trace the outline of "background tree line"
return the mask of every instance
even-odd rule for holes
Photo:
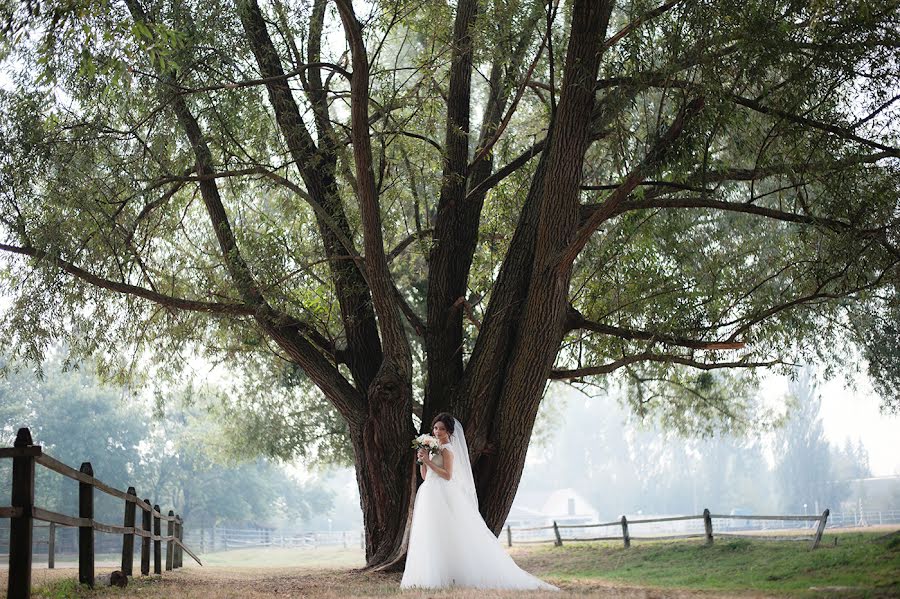
[[[527,466],[523,480],[523,491],[549,492],[566,487],[574,488],[600,511],[601,517],[623,514],[677,514],[700,513],[704,507],[727,513],[732,509],[750,513],[801,514],[828,507],[836,511],[849,499],[855,500],[858,489],[849,480],[871,476],[868,453],[860,438],[837,446],[826,438],[820,414],[821,401],[812,372],[803,368],[789,386],[785,415],[777,425],[745,435],[725,433],[690,436],[660,429],[658,421],[645,420],[622,409],[614,393],[592,397],[579,394],[564,394],[560,388],[551,393],[552,401],[564,404],[548,411],[538,422],[551,422],[533,461]]]
[[[40,375],[31,369],[3,363],[8,375],[0,380],[0,436],[5,446],[11,446],[18,427],[29,426],[34,441],[52,456],[77,469],[83,461],[91,461],[96,478],[122,490],[134,485],[139,496],[182,515],[190,528],[208,527],[226,522],[230,525],[269,524],[294,527],[330,511],[334,493],[316,478],[301,482],[279,463],[263,456],[263,451],[248,452],[232,444],[219,418],[200,401],[191,402],[192,390],[178,389],[174,394],[183,400],[159,404],[145,396],[136,396],[124,388],[102,384],[89,364],[65,366],[57,351],[43,364]],[[78,484],[40,466],[36,473],[36,500],[38,506],[70,515],[78,515]],[[116,524],[122,517],[122,502],[99,492],[95,495],[97,520]],[[10,461],[0,461],[0,488],[10,487]]]

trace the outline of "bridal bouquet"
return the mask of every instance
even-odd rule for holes
[[[422,449],[426,449],[432,455],[439,454],[441,447],[439,440],[430,435],[424,434],[418,436],[413,440],[412,447],[417,450]],[[417,464],[423,463],[417,459]]]

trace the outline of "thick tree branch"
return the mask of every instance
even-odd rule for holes
[[[783,363],[779,360],[760,362],[752,362],[743,360],[726,362],[702,362],[683,356],[663,354],[643,353],[638,355],[627,356],[606,364],[575,369],[555,369],[551,371],[549,380],[570,380],[592,375],[609,374],[628,365],[641,362],[649,362],[677,364],[707,371],[711,370],[729,368],[768,368]]]
[[[475,157],[472,161],[472,165],[476,164],[485,157],[489,153],[500,138],[508,125],[518,105],[545,48],[551,33],[551,28],[548,26],[547,30],[535,55],[529,67],[523,77],[510,106],[491,137],[478,151]],[[552,12],[554,16],[558,7],[558,3],[553,5]],[[552,23],[553,18],[549,17]]]
[[[546,138],[537,142],[496,172],[485,179],[469,191],[466,196],[466,202],[471,198],[482,196],[498,184],[504,179],[509,176],[529,162],[533,157],[541,153],[546,146],[547,141]]]
[[[830,174],[845,168],[863,164],[873,164],[891,157],[890,152],[877,152],[877,153],[854,156],[826,163],[792,163],[763,166],[752,168],[731,168],[727,169],[698,171],[687,177],[682,181],[648,180],[642,181],[638,186],[655,187],[662,187],[700,192],[710,192],[704,185],[711,183],[748,182],[761,180],[772,177],[794,174]],[[620,184],[617,183],[594,185],[582,185],[581,190],[615,190]]]
[[[760,113],[774,116],[810,128],[825,131],[844,139],[855,141],[866,146],[880,149],[894,157],[900,157],[900,149],[872,140],[861,137],[848,128],[840,127],[834,124],[824,122],[799,115],[772,107],[766,106],[755,100],[735,95],[729,97],[735,103]]]
[[[223,261],[229,274],[244,302],[257,307],[265,305],[265,301],[251,272],[240,252],[214,178],[205,177],[214,173],[212,155],[196,119],[188,108],[184,97],[176,94],[171,100],[173,110],[191,145],[195,160],[195,171],[202,179],[197,183],[222,254]],[[147,22],[146,15],[137,0],[125,0],[134,20],[138,22]],[[162,79],[171,82],[170,73],[160,73]]]
[[[849,263],[838,273],[833,274],[817,285],[814,291],[805,295],[799,296],[792,300],[769,308],[749,318],[744,318],[738,321],[722,324],[726,326],[740,324],[732,333],[729,339],[734,339],[742,335],[753,326],[777,314],[802,305],[808,305],[825,300],[836,300],[846,298],[853,294],[878,288],[881,284],[883,277],[897,264],[896,262],[890,267],[885,269],[875,280],[870,283],[839,292],[825,291],[828,284],[844,276],[849,268]]]
[[[450,45],[449,81],[440,192],[434,223],[434,231],[428,258],[428,282],[426,300],[426,367],[429,373],[426,382],[424,412],[426,422],[436,413],[449,410],[455,387],[462,376],[464,335],[461,314],[452,309],[452,302],[465,290],[472,258],[477,242],[479,221],[484,197],[479,195],[466,200],[466,188],[488,174],[492,166],[491,156],[484,156],[471,165],[469,160],[471,101],[474,43],[472,38],[480,3],[476,0],[460,0],[456,5],[452,38]],[[501,67],[495,61],[490,70],[488,97],[479,144],[493,131],[500,114]]]
[[[317,103],[316,118],[321,147],[317,148],[303,120],[291,89],[283,75],[281,60],[269,35],[265,19],[256,0],[241,0],[238,9],[244,29],[262,75],[267,79],[266,88],[279,128],[309,193],[301,194],[316,212],[318,226],[333,278],[347,340],[350,371],[359,389],[367,389],[381,362],[382,351],[369,291],[370,285],[362,261],[347,262],[334,259],[343,255],[357,256],[349,224],[338,190],[335,174],[337,157],[326,106],[322,104],[320,75],[316,69],[310,71],[309,85],[312,100]],[[321,0],[315,4],[310,36],[314,35],[319,19],[323,18],[324,4]],[[317,57],[316,42],[312,42],[310,57]]]
[[[403,296],[400,290],[394,284],[394,294],[397,302],[408,323],[412,326],[417,336],[424,337],[427,330],[425,323],[421,320]]]
[[[608,325],[587,320],[578,310],[570,307],[566,326],[569,331],[577,329],[587,330],[628,340],[636,340],[656,342],[700,350],[731,350],[745,348],[745,343],[737,341],[726,341],[722,342],[697,340],[677,336],[665,333],[630,329]]]
[[[629,23],[615,34],[606,40],[604,44],[605,49],[610,48],[623,38],[639,27],[640,25],[661,15],[668,11],[682,1],[680,0],[671,0],[648,12]]]
[[[93,286],[115,292],[145,299],[167,308],[188,311],[230,316],[255,316],[257,309],[253,306],[240,303],[230,303],[208,302],[181,298],[164,294],[145,288],[121,282],[110,280],[92,273],[70,262],[37,249],[29,247],[22,247],[6,244],[0,244],[0,250],[33,258],[39,261],[49,261],[56,265],[65,272]]]
[[[343,376],[337,369],[304,335],[303,327],[293,318],[272,308],[267,302],[240,252],[229,221],[214,177],[205,178],[206,174],[214,174],[212,155],[196,119],[188,108],[185,96],[177,95],[172,98],[172,107],[191,144],[196,161],[195,172],[204,179],[198,182],[199,188],[222,253],[223,262],[244,302],[256,308],[254,317],[259,325],[311,378],[349,422],[358,422],[363,412],[364,399]],[[126,0],[126,4],[134,20],[138,22],[147,22],[147,18],[138,0]],[[171,80],[171,74],[162,72],[162,78]]]
[[[371,144],[370,140],[368,107],[369,87],[368,59],[360,25],[356,17],[350,0],[336,0],[351,54],[352,73],[351,84],[351,116],[353,149],[364,241],[366,269],[376,312],[379,319],[385,351],[404,375],[411,374],[411,357],[409,345],[399,317],[394,284],[388,266],[383,244],[382,227],[374,176]]]
[[[452,308],[457,310],[461,305],[470,321],[477,329],[481,329],[481,324],[475,316],[472,306],[465,298],[461,296],[453,303]]]
[[[313,107],[320,139],[320,145],[328,145],[332,143],[333,131],[331,123],[327,98],[327,91],[322,82],[320,63],[321,59],[321,40],[324,24],[325,11],[328,4],[327,0],[315,0],[310,19],[308,41],[308,60],[311,65],[317,65],[308,68],[308,97]],[[343,74],[349,82],[351,75],[344,70]]]
[[[704,99],[700,97],[693,100],[681,109],[666,132],[654,145],[642,162],[629,173],[621,185],[610,195],[579,229],[574,239],[563,252],[559,261],[558,269],[568,269],[586,244],[598,226],[613,215],[620,205],[643,179],[647,173],[658,167],[681,133],[686,122],[700,111],[704,104]]]
[[[387,261],[390,263],[400,255],[409,245],[418,240],[429,237],[433,233],[433,229],[423,229],[411,234],[404,239],[393,249],[387,254]]]
[[[812,129],[828,132],[840,138],[856,142],[868,147],[879,149],[894,157],[900,157],[900,149],[874,140],[868,139],[856,134],[851,128],[843,127],[763,104],[757,100],[730,93],[724,93],[724,98],[734,103],[759,113],[777,117],[784,120]],[[664,73],[646,73],[633,77],[621,77],[604,79],[597,82],[599,88],[621,85],[636,85],[645,87],[678,88],[701,94],[722,94],[722,90],[714,91],[707,90],[703,84],[681,79],[674,79]]]
[[[837,232],[851,232],[861,238],[874,240],[896,257],[900,259],[900,249],[889,241],[885,227],[874,229],[861,229],[848,222],[833,218],[799,214],[742,202],[732,202],[702,197],[677,197],[671,198],[653,197],[649,199],[626,201],[621,203],[613,214],[617,215],[632,211],[654,209],[708,209],[749,214],[782,221],[822,227]],[[600,205],[582,205],[582,218],[588,218]]]

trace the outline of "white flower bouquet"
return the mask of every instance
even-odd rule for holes
[[[412,447],[416,450],[422,449],[426,449],[431,455],[435,455],[439,453],[441,449],[440,441],[431,435],[423,434],[415,438],[412,443]],[[422,462],[417,459],[417,464],[422,464]]]

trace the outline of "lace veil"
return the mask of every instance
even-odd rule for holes
[[[454,431],[450,438],[450,447],[454,455],[453,477],[463,489],[464,493],[472,502],[476,510],[478,510],[478,502],[467,444],[462,425],[458,419],[454,418]]]

